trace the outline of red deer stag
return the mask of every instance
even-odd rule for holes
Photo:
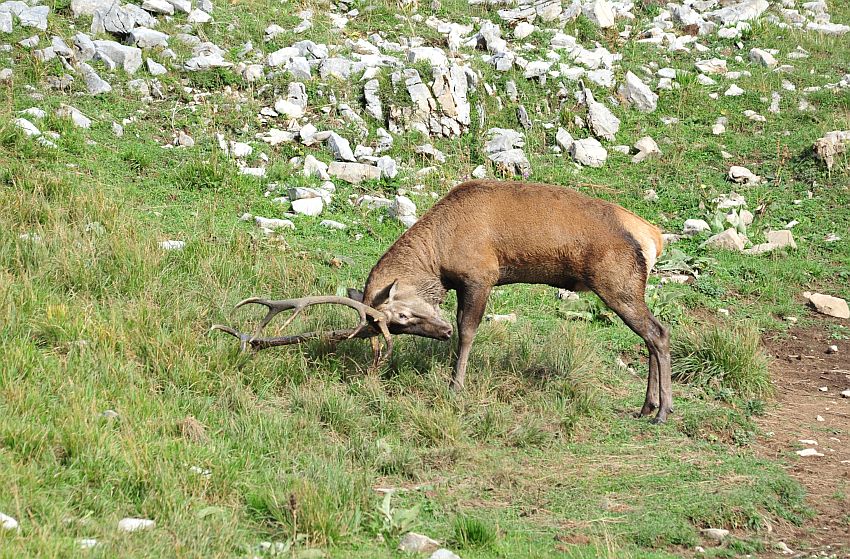
[[[646,343],[649,354],[649,372],[645,401],[638,415],[645,416],[656,410],[655,422],[663,422],[672,410],[671,367],[668,329],[653,316],[644,300],[647,277],[663,248],[659,229],[620,206],[561,187],[535,183],[486,181],[469,181],[454,188],[389,248],[370,272],[363,293],[351,289],[348,297],[313,297],[279,301],[251,298],[238,304],[258,303],[270,309],[254,334],[243,334],[227,326],[214,326],[241,339],[243,349],[249,345],[254,349],[293,344],[316,338],[335,340],[372,337],[376,364],[383,360],[376,336],[381,333],[387,345],[386,358],[391,351],[391,334],[412,334],[446,341],[452,334],[452,326],[441,317],[440,307],[448,290],[457,291],[458,352],[451,385],[458,390],[463,387],[471,346],[493,286],[516,283],[544,284],[576,291],[592,290]],[[286,325],[306,306],[323,303],[344,304],[358,311],[361,323],[355,328],[272,338],[259,338],[261,330],[275,314],[285,310],[295,310]]]

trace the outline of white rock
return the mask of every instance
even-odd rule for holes
[[[200,9],[193,9],[189,14],[187,20],[189,23],[198,24],[202,24],[210,22],[212,19],[211,15],[204,11]]]
[[[255,216],[254,219],[256,225],[262,228],[271,230],[284,229],[295,229],[295,226],[293,222],[287,219],[283,219],[267,218],[259,216]]]
[[[409,532],[403,536],[398,546],[399,551],[410,553],[425,553],[434,551],[439,548],[439,542],[427,536],[413,532]]]
[[[135,45],[140,48],[163,47],[167,47],[169,36],[165,33],[143,27],[135,27],[130,34],[130,38]]]
[[[728,173],[728,177],[732,182],[740,184],[757,184],[761,181],[761,177],[753,173],[745,167],[741,166],[731,166]]]
[[[76,540],[76,545],[81,549],[90,549],[94,547],[98,544],[97,540],[93,538],[82,538]]]
[[[807,448],[800,450],[796,451],[796,455],[797,454],[802,457],[821,457],[825,455],[819,452],[813,448]]]
[[[0,33],[4,33],[8,34],[12,33],[13,29],[13,19],[11,13],[7,12],[0,11]]]
[[[706,246],[716,248],[728,250],[741,251],[744,249],[745,243],[744,239],[740,236],[734,228],[730,228],[722,232],[712,236],[704,242],[702,246]]]
[[[359,163],[334,161],[328,167],[328,174],[333,177],[340,179],[353,184],[358,184],[366,180],[377,180],[381,178],[381,171],[375,166],[367,165]]]
[[[727,71],[727,63],[725,59],[713,58],[712,59],[700,60],[695,63],[696,68],[703,74],[725,74]]]
[[[845,300],[837,297],[816,293],[804,292],[803,297],[809,301],[816,309],[820,313],[839,318],[845,319],[850,318],[850,308]]]
[[[702,529],[701,531],[706,537],[717,542],[721,542],[729,535],[729,531],[724,529],[714,528]]]
[[[610,141],[615,141],[615,134],[619,131],[620,121],[603,103],[596,102],[588,92],[587,95],[589,97],[587,101],[588,109],[588,125],[595,136]]]
[[[356,159],[348,141],[348,140],[342,137],[335,132],[331,132],[327,140],[327,145],[336,160],[341,161],[355,162]]]
[[[92,121],[81,112],[74,107],[62,104],[56,112],[56,115],[61,118],[70,118],[75,126],[79,128],[90,129]]]
[[[166,68],[162,65],[150,58],[147,58],[146,61],[148,72],[153,76],[157,76],[166,74],[168,72]]]
[[[26,119],[22,118],[16,118],[13,122],[18,128],[22,130],[25,135],[29,137],[37,137],[41,136],[41,132],[33,123]]]
[[[772,54],[765,50],[757,48],[752,48],[749,53],[749,60],[770,68],[774,68],[778,63]]]
[[[178,250],[182,250],[185,246],[185,241],[179,240],[167,240],[159,243],[161,248],[167,251]]]
[[[332,229],[342,230],[348,227],[343,223],[331,220],[323,220],[320,222],[320,226]]]
[[[585,5],[583,9],[584,15],[600,28],[609,28],[616,26],[615,18],[615,14],[611,3],[606,0],[595,0]]]
[[[684,222],[683,229],[683,234],[690,236],[712,231],[710,225],[705,221],[701,219],[689,219]]]
[[[459,556],[447,549],[442,548],[436,551],[429,556],[429,559],[461,559]]]
[[[513,33],[514,37],[518,40],[522,40],[532,34],[536,29],[534,25],[530,23],[526,22],[520,22],[515,26]]]
[[[18,521],[14,518],[5,514],[0,512],[0,529],[7,530],[19,530],[19,525]]]
[[[651,91],[648,86],[641,81],[633,72],[627,71],[625,83],[621,84],[618,90],[619,95],[624,99],[626,103],[632,105],[641,112],[646,113],[650,113],[656,110],[657,105],[658,95]]]
[[[242,159],[250,156],[253,152],[253,148],[247,143],[231,141],[229,145],[229,154],[238,159]]]
[[[149,519],[133,518],[125,518],[118,522],[118,530],[125,532],[132,532],[151,529],[155,527],[155,521]]]
[[[635,143],[634,147],[638,152],[632,159],[632,163],[638,163],[650,157],[660,156],[662,153],[656,142],[650,136],[645,136]]]
[[[814,146],[814,150],[817,157],[825,162],[828,170],[832,168],[835,162],[835,157],[844,152],[850,147],[850,130],[842,131],[832,131],[815,141]]]
[[[732,84],[723,94],[728,97],[739,96],[744,94],[744,90],[735,84]]]
[[[174,6],[166,0],[144,0],[141,7],[149,12],[166,15],[174,15]]]
[[[844,398],[850,398],[850,389],[849,389],[841,392],[841,396]]]
[[[562,128],[559,128],[556,134],[556,142],[559,147],[564,151],[568,152],[570,148],[575,141],[568,131]]]
[[[592,167],[602,167],[607,159],[607,151],[596,138],[584,138],[586,139],[577,140],[572,143],[569,148],[569,153],[574,160],[580,164]]]
[[[744,0],[720,9],[705,13],[704,16],[725,26],[733,25],[743,21],[749,21],[758,18],[769,6],[768,0]]]
[[[123,45],[114,41],[100,40],[93,41],[97,54],[102,57],[105,57],[119,65],[121,68],[129,74],[134,74],[142,65],[142,52],[139,48]]]
[[[312,216],[316,216],[320,215],[324,207],[324,203],[321,197],[316,197],[312,198],[304,198],[292,201],[291,203],[293,211],[297,214]]]

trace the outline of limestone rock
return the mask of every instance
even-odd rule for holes
[[[778,63],[772,54],[762,49],[756,48],[752,48],[749,53],[749,60],[770,68],[774,68]]]
[[[328,174],[332,177],[338,178],[347,182],[354,184],[358,184],[366,180],[379,180],[381,177],[381,171],[375,166],[358,163],[333,161],[328,167]]]
[[[586,139],[577,140],[572,143],[569,148],[569,152],[572,158],[580,164],[592,167],[602,167],[607,159],[607,150],[603,147],[599,141],[594,138],[584,138]]]
[[[639,152],[632,158],[632,163],[639,163],[650,157],[660,156],[662,152],[656,142],[649,136],[645,136],[636,142],[634,146]]]
[[[149,519],[135,518],[125,518],[118,522],[118,530],[125,532],[133,532],[151,529],[155,527],[155,521]]]
[[[729,180],[735,183],[742,184],[757,184],[761,181],[761,177],[753,173],[745,167],[741,166],[731,166],[728,173]]]
[[[658,95],[651,91],[648,86],[641,81],[634,73],[628,70],[625,81],[618,90],[619,95],[624,99],[626,103],[632,105],[641,112],[646,113],[650,113],[656,110],[657,106]]]
[[[96,48],[96,52],[98,56],[107,58],[115,63],[129,74],[134,74],[142,65],[142,52],[139,48],[123,45],[114,41],[102,40],[93,41]]]
[[[814,144],[814,150],[817,157],[826,163],[827,169],[831,170],[835,162],[836,156],[845,152],[850,146],[850,130],[845,131],[833,131],[818,139]]]
[[[815,308],[820,313],[839,318],[845,319],[850,318],[850,310],[846,301],[837,297],[816,293],[804,292],[803,297],[809,301]]]
[[[425,553],[434,551],[439,548],[439,542],[436,541],[427,536],[413,532],[409,532],[403,536],[399,544],[398,549],[403,552],[412,553]]]
[[[701,245],[716,248],[728,250],[741,251],[744,249],[745,243],[744,239],[740,236],[734,228],[730,228],[722,232],[712,236]]]

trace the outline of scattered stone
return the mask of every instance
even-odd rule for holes
[[[7,530],[19,530],[19,524],[16,519],[1,512],[0,513],[0,529]]]
[[[11,13],[7,12],[0,11],[0,33],[4,33],[8,34],[12,33],[13,29],[13,21]]]
[[[839,318],[845,319],[850,318],[850,308],[845,300],[837,297],[816,293],[804,292],[803,297],[809,301],[815,308],[820,313]]]
[[[368,114],[377,120],[382,122],[384,120],[384,116],[382,103],[378,94],[379,88],[379,82],[377,79],[373,79],[366,82],[364,86],[364,97],[366,104],[365,109]]]
[[[188,23],[197,24],[202,24],[210,22],[212,19],[211,15],[203,10],[199,9],[193,9],[189,14],[187,19]]]
[[[641,112],[646,113],[650,113],[656,110],[657,106],[658,95],[652,92],[647,85],[642,82],[634,73],[628,71],[626,75],[626,81],[622,84],[618,90],[619,95],[623,98],[626,103],[632,105]]]
[[[4,69],[0,69],[0,83],[11,81],[13,74],[13,73],[12,69],[8,68],[2,68]]]
[[[725,529],[711,528],[700,530],[707,538],[717,542],[723,542],[729,534],[729,531]]]
[[[105,57],[119,66],[129,74],[134,74],[142,65],[142,52],[139,48],[123,45],[114,41],[100,40],[93,41],[96,48],[97,55],[102,58]]]
[[[344,161],[355,162],[357,161],[347,139],[340,136],[332,131],[327,139],[327,144],[328,148],[332,153],[334,157],[337,161]]]
[[[840,351],[839,350],[837,345],[833,344],[833,345],[828,346],[826,353],[829,354],[836,354]]]
[[[17,13],[20,25],[24,27],[30,27],[39,29],[41,31],[46,31],[48,23],[47,19],[50,9],[47,5],[40,6],[26,7]]]
[[[13,122],[18,128],[22,130],[25,135],[29,137],[37,137],[41,136],[41,132],[33,123],[26,119],[22,118],[16,118]]]
[[[144,0],[141,7],[149,12],[166,15],[174,15],[174,6],[166,0]]]
[[[731,166],[728,173],[729,180],[735,183],[752,185],[757,184],[761,181],[761,177],[753,173],[745,167],[741,166]]]
[[[607,159],[607,150],[603,147],[599,141],[594,138],[587,138],[573,141],[568,150],[570,155],[575,161],[583,165],[593,167],[602,167]]]
[[[436,551],[429,556],[429,559],[461,559],[459,556],[447,549],[441,548]]]
[[[749,60],[770,68],[774,68],[778,63],[772,54],[765,50],[757,48],[752,48],[749,53]]]
[[[814,146],[814,150],[817,157],[826,163],[827,169],[831,170],[835,162],[835,157],[840,154],[845,152],[850,144],[850,130],[845,131],[832,131],[815,141]]]
[[[149,519],[133,518],[125,518],[118,522],[118,531],[129,532],[133,532],[151,529],[155,527],[155,521]]]
[[[788,545],[783,542],[780,541],[775,544],[776,549],[780,551],[783,555],[794,555],[795,553],[793,550],[788,547]]]
[[[76,543],[79,548],[84,550],[86,549],[90,549],[94,547],[98,544],[97,540],[93,538],[82,538],[76,540]]]
[[[332,229],[343,230],[348,227],[344,224],[336,221],[330,220],[323,220],[320,222],[320,226]]]
[[[353,184],[358,184],[366,180],[379,180],[381,177],[381,171],[375,166],[358,163],[333,161],[328,167],[327,173],[331,176]]]
[[[91,120],[76,108],[68,105],[62,104],[56,112],[56,115],[61,118],[70,118],[75,126],[79,128],[88,129],[91,127]]]
[[[615,15],[612,5],[606,0],[594,0],[584,5],[583,11],[584,15],[598,27],[605,29],[616,26]]]
[[[255,216],[254,219],[256,225],[264,229],[272,231],[282,229],[295,229],[295,226],[293,222],[287,219],[283,219],[267,218],[259,216]]]
[[[324,203],[322,197],[314,197],[310,198],[303,198],[291,201],[292,211],[298,214],[310,216],[316,216],[320,215],[324,207]]]
[[[742,22],[753,20],[757,18],[770,6],[767,0],[744,0],[720,9],[705,13],[705,17],[724,26],[730,26]]]
[[[638,152],[632,159],[632,163],[639,163],[650,157],[660,156],[662,153],[656,142],[650,136],[645,136],[635,143],[634,147]]]
[[[408,198],[404,196],[397,195],[389,209],[391,216],[396,218],[408,228],[415,224],[417,220],[416,215],[417,209],[414,203]]]
[[[841,396],[844,398],[850,398],[850,389],[849,389],[841,392]]]
[[[487,174],[486,167],[483,165],[479,165],[472,171],[471,175],[473,178],[480,179],[486,178]]]
[[[501,322],[512,323],[516,323],[517,319],[517,315],[514,313],[510,313],[508,314],[489,314],[485,315],[484,319],[489,322],[494,322],[498,323]]]
[[[735,251],[743,251],[745,244],[744,238],[741,237],[734,228],[729,228],[722,232],[712,236],[704,242],[702,246]]]
[[[428,143],[423,145],[414,147],[414,153],[427,156],[436,161],[442,163],[446,163],[446,157],[444,153],[437,149],[436,149],[432,144]]]
[[[166,240],[161,242],[160,243],[160,247],[165,250],[168,251],[182,250],[185,246],[185,241],[179,240]]]
[[[513,33],[514,37],[518,40],[521,40],[526,38],[534,32],[536,28],[533,24],[526,22],[520,22],[515,26]]]
[[[195,143],[194,139],[189,135],[185,131],[179,131],[175,140],[175,145],[188,148],[194,147]]]
[[[146,61],[148,72],[153,76],[158,76],[163,75],[167,73],[167,69],[162,65],[150,58],[147,58]]]
[[[619,131],[620,121],[605,105],[594,100],[592,93],[586,89],[584,90],[585,100],[588,107],[587,119],[590,130],[596,137],[610,141],[615,141],[615,134]]]
[[[733,84],[724,92],[724,96],[731,97],[744,95],[744,90],[735,84]]]
[[[726,60],[715,58],[702,60],[695,62],[696,69],[703,74],[723,74],[727,73],[727,64]]]
[[[726,124],[728,123],[728,119],[725,117],[719,117],[715,123],[712,128],[712,133],[715,135],[719,135],[723,134],[726,130]]]
[[[564,151],[569,152],[570,148],[575,141],[568,131],[562,128],[559,128],[556,134],[556,142],[559,147]]]
[[[130,36],[131,40],[138,48],[167,47],[169,37],[166,33],[143,27],[137,27],[131,31]]]
[[[817,449],[811,448],[807,448],[800,450],[796,451],[796,455],[797,454],[802,457],[821,457],[825,455],[817,451]]]

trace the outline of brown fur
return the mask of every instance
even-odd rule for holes
[[[672,408],[669,385],[669,353],[667,331],[650,313],[643,299],[647,276],[663,248],[660,229],[620,206],[562,187],[536,183],[483,181],[469,181],[454,188],[391,246],[370,272],[362,297],[365,304],[387,311],[391,331],[445,338],[445,323],[436,315],[430,315],[423,306],[432,305],[436,313],[448,289],[458,291],[459,354],[452,385],[462,387],[469,351],[492,286],[515,283],[545,284],[575,290],[593,290],[637,333],[646,340],[650,353],[650,375],[643,415],[657,408],[660,422]],[[417,325],[396,324],[394,312],[415,307],[419,317]]]

